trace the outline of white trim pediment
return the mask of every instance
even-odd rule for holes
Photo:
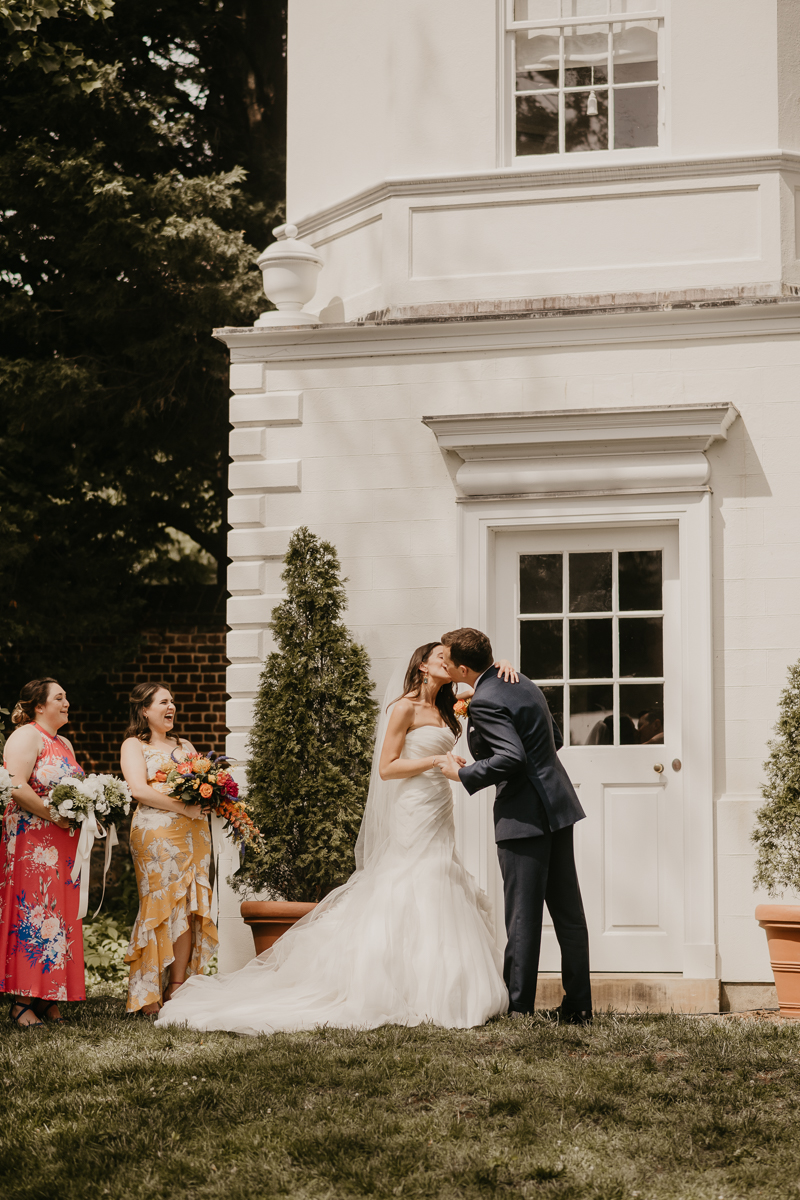
[[[727,431],[739,413],[732,404],[717,404],[576,410],[522,413],[428,416],[422,422],[432,430],[445,457],[458,494],[462,499],[510,496],[537,496],[632,493],[705,490],[711,470],[705,452],[716,439],[727,439]]]

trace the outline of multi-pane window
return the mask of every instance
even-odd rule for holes
[[[515,152],[518,157],[587,151],[632,149],[659,145],[660,78],[659,33],[664,18],[660,15],[660,0],[508,0],[515,87]]]
[[[572,746],[662,743],[664,735],[664,699],[662,550],[608,551],[519,555],[519,639],[521,671],[541,686],[554,718],[564,733],[565,743]]]

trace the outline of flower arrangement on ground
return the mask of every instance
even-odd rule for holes
[[[61,818],[68,820],[73,828],[79,827],[90,819],[92,813],[105,824],[116,826],[129,814],[132,800],[127,782],[109,774],[91,774],[83,778],[74,776],[62,780],[52,788],[44,803]]]
[[[234,841],[241,846],[253,846],[261,840],[261,834],[248,814],[246,802],[238,799],[238,786],[231,773],[229,760],[224,756],[211,753],[207,755],[189,756],[181,760],[176,759],[177,750],[172,756],[176,765],[167,772],[158,771],[155,777],[157,781],[166,783],[170,789],[170,795],[188,805],[201,804],[223,820],[226,829],[231,831]]]

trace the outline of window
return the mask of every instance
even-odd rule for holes
[[[519,555],[519,638],[521,671],[540,685],[569,746],[599,745],[662,744],[664,739],[664,685],[662,581],[662,554],[661,550],[612,551],[524,554]]]
[[[516,157],[595,151],[622,150],[657,146],[659,141],[659,96],[661,88],[659,34],[663,23],[658,0],[507,0],[514,83],[515,117],[514,139]]]

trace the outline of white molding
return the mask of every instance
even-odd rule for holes
[[[312,327],[279,328],[225,327],[214,329],[214,336],[230,348],[234,365],[248,361],[309,363],[324,360],[384,357],[412,354],[487,353],[550,348],[568,349],[572,347],[735,338],[797,336],[800,332],[800,300],[776,298],[715,308],[667,308],[656,311],[582,311],[566,314],[544,310],[534,315],[513,314],[505,318],[491,317],[411,320],[390,324],[322,324]]]
[[[492,591],[494,586],[493,559],[496,534],[517,530],[635,527],[667,523],[678,526],[681,590],[682,741],[684,756],[684,873],[683,877],[684,941],[683,972],[686,977],[716,978],[716,938],[713,755],[713,667],[710,584],[711,574],[710,505],[708,491],[676,495],[596,497],[550,497],[534,503],[524,498],[478,499],[464,503],[459,510],[459,623],[485,629],[491,638],[495,623]],[[471,861],[478,852],[484,857],[488,891],[498,914],[502,913],[502,892],[493,848],[463,844],[475,835],[476,820],[468,821],[468,814],[459,821],[460,851]],[[480,794],[480,820],[489,827],[489,794]]]
[[[738,414],[734,406],[724,402],[716,404],[496,414],[456,415],[423,417],[423,423],[434,433],[460,497],[597,493],[603,494],[698,490],[706,486],[710,471],[705,452],[716,439],[723,439]]]
[[[324,209],[295,220],[300,236],[304,238],[316,231],[370,207],[399,197],[440,196],[579,185],[594,186],[624,182],[642,182],[716,176],[760,174],[779,171],[800,171],[800,154],[775,149],[764,153],[733,155],[708,155],[674,158],[646,156],[613,161],[566,164],[562,155],[553,155],[553,162],[500,168],[491,172],[447,174],[431,176],[392,177]],[[608,154],[635,154],[635,152],[613,151]]]

